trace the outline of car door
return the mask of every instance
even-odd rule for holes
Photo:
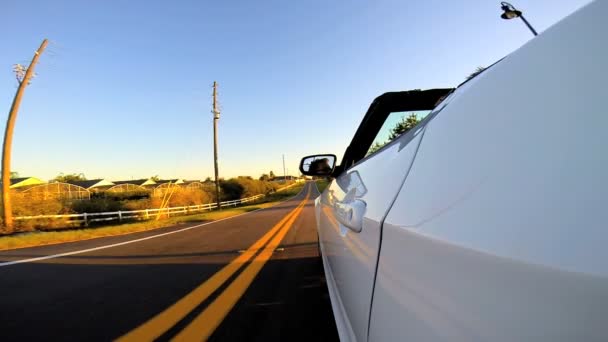
[[[381,235],[382,222],[398,191],[415,155],[424,127],[417,127],[377,150],[366,151],[368,155],[344,171],[332,181],[317,203],[319,232],[331,296],[341,340],[367,341],[369,315]],[[375,135],[374,141],[386,142],[392,126],[402,118],[414,114],[423,115],[429,113],[428,109],[436,103],[437,98],[421,106],[408,107],[422,110],[392,111],[386,106],[372,107],[375,115],[384,119],[382,126]],[[416,97],[412,96],[407,100],[414,104]],[[353,145],[361,142],[353,139]]]

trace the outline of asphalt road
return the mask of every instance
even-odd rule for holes
[[[124,341],[166,340],[267,341],[283,340],[333,341],[338,339],[317,246],[313,202],[318,193],[313,183],[309,183],[298,196],[273,207],[212,223],[183,225],[146,232],[79,242],[0,252],[0,337],[3,341],[22,340],[113,340],[120,338]],[[15,264],[10,263],[33,258],[46,258]]]

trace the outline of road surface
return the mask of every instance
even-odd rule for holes
[[[298,340],[333,341],[338,338],[319,256],[314,219],[313,201],[318,192],[314,183],[308,183],[296,197],[272,207],[212,223],[181,225],[152,231],[71,243],[0,252],[0,337],[3,341],[44,340],[106,341],[118,339],[124,341],[166,340],[187,341],[193,340],[240,341]]]

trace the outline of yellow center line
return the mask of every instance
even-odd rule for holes
[[[299,214],[299,209],[304,206],[309,196],[309,191],[305,198],[298,206],[282,219],[265,234],[244,252],[188,294],[166,309],[138,327],[119,338],[116,340],[121,342],[132,341],[147,341],[156,339],[171,328],[204,301],[256,254],[286,222]]]
[[[207,340],[242,296],[253,281],[256,276],[271,256],[291,227],[302,210],[304,206],[301,205],[296,208],[297,213],[291,216],[288,222],[243,271],[222,293],[181,332],[175,336],[172,340],[177,342],[186,341],[202,341]],[[308,193],[304,201],[308,199],[309,195]]]

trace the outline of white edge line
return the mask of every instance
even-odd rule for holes
[[[302,191],[301,190],[298,194],[284,201],[282,201],[272,206],[266,208],[262,208],[249,212],[209,222],[196,225],[173,231],[150,236],[133,240],[102,246],[86,249],[39,257],[33,258],[0,263],[0,267],[4,267],[23,263],[27,263],[44,260],[58,258],[71,255],[79,254],[115,247],[151,239],[168,235],[185,231],[215,223],[234,218],[270,208],[293,199],[299,195]],[[72,242],[78,242],[77,240]]]

